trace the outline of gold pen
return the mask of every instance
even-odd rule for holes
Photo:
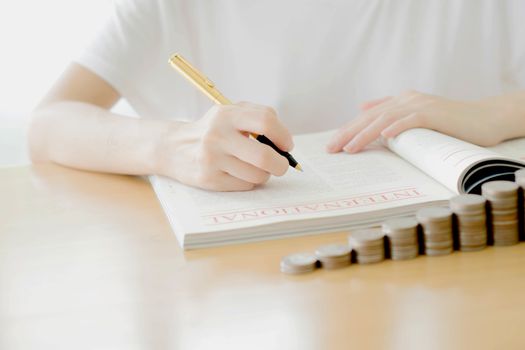
[[[174,68],[206,95],[216,103],[218,104],[225,105],[232,104],[230,100],[229,100],[218,91],[213,82],[196,69],[179,54],[175,54],[170,57],[169,61],[170,65]],[[300,164],[296,161],[290,153],[281,150],[269,139],[265,136],[251,133],[251,136],[258,141],[269,146],[288,160],[290,166],[300,171],[302,171]]]

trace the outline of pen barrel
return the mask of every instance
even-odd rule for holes
[[[270,139],[263,135],[258,135],[256,139],[258,141],[264,144],[269,146],[282,156],[286,158],[288,161],[290,166],[294,168],[298,165],[298,163],[293,157],[290,153],[283,151],[276,146]]]

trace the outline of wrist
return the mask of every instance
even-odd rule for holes
[[[150,139],[150,145],[148,148],[149,154],[146,158],[146,162],[145,167],[148,168],[148,173],[151,174],[167,176],[169,172],[165,166],[170,163],[168,157],[173,156],[173,149],[178,147],[184,143],[183,134],[181,130],[188,122],[161,120],[163,121],[155,121],[153,126],[154,130],[154,134]],[[171,178],[174,175],[170,174]]]

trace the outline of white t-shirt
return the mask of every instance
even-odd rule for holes
[[[482,0],[251,0],[126,0],[117,2],[113,16],[78,61],[113,85],[141,116],[192,120],[200,118],[213,103],[169,66],[168,57],[175,52],[180,53],[210,78],[224,95],[234,101],[249,101],[274,107],[283,121],[294,134],[335,128],[357,116],[359,104],[366,100],[399,93],[409,89],[460,99],[475,99],[525,87],[525,1]]]

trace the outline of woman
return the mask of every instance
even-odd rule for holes
[[[327,148],[328,152],[358,152],[379,136],[392,137],[409,128],[422,127],[433,129],[484,146],[492,145],[506,139],[525,135],[525,26],[521,19],[525,14],[525,3],[521,1],[389,0],[293,0],[283,1],[130,0],[117,3],[115,13],[90,46],[65,72],[35,111],[29,135],[33,161],[50,161],[82,169],[135,175],[160,174],[189,185],[216,191],[248,190],[267,181],[271,175],[280,176],[288,170],[288,162],[269,147],[244,136],[248,132],[267,135],[281,150],[293,150],[292,134],[338,128]],[[179,52],[212,78],[223,93],[234,101],[258,101],[210,108],[210,102],[170,68],[166,60],[174,52]],[[121,98],[125,98],[142,118],[136,119],[114,114],[109,110]]]

